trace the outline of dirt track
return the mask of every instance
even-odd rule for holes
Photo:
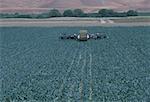
[[[0,27],[18,26],[21,27],[19,26],[25,27],[23,26],[28,27],[32,27],[30,26],[35,27],[33,26],[38,27],[60,27],[64,26],[68,27],[81,26],[150,26],[150,21],[149,23],[150,19],[148,18],[137,18],[139,19],[135,18],[52,18],[48,19],[0,19]]]

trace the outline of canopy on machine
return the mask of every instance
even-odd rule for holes
[[[79,32],[78,39],[81,40],[88,40],[88,37],[89,39],[87,32],[88,34],[87,30],[80,30]]]

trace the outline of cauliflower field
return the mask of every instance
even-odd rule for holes
[[[0,38],[1,64],[0,78],[1,88],[0,92],[1,96],[0,101],[3,102],[149,102],[150,98],[150,27],[148,26],[146,27],[74,27],[76,28],[68,27],[45,28],[43,27],[12,27],[0,28]],[[90,33],[99,32],[105,33],[109,38],[100,40],[89,40],[86,42],[81,42],[73,40],[58,40],[60,33],[65,33],[70,34],[77,33],[81,29],[87,29]]]

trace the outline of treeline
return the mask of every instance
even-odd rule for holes
[[[16,13],[12,14],[4,13],[0,13],[0,18],[44,18],[59,17],[123,17],[134,16],[138,16],[138,12],[133,10],[130,10],[126,12],[115,12],[114,10],[110,9],[102,9],[100,10],[96,13],[85,13],[83,10],[79,9],[72,10],[70,9],[66,10],[62,13],[60,13],[60,11],[56,9],[52,9],[54,10],[51,10],[48,12],[43,13],[39,14],[24,14]]]

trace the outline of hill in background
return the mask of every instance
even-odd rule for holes
[[[28,11],[35,12],[33,11],[38,12],[38,11],[40,12],[46,10],[48,10],[50,8],[56,8],[60,10],[63,10],[69,8],[75,9],[73,8],[80,8],[84,10],[86,12],[93,12],[98,10],[102,8],[109,8],[120,11],[120,10],[124,10],[133,9],[141,11],[150,11],[150,0],[0,0],[0,10],[3,11],[22,11],[26,12]]]

